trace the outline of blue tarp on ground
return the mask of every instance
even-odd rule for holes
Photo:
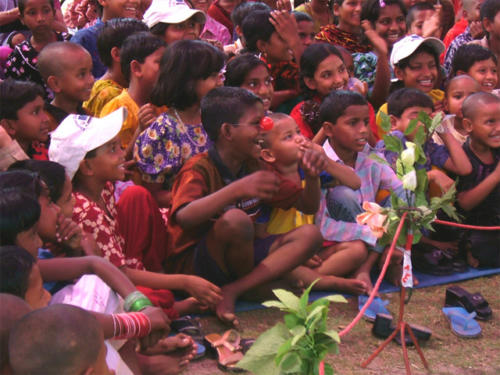
[[[469,268],[468,271],[445,276],[436,276],[422,273],[415,271],[414,272],[415,277],[419,280],[419,285],[415,288],[423,288],[432,286],[452,283],[466,280],[500,273],[500,268],[490,269],[479,269]],[[236,305],[236,312],[240,312],[254,310],[264,308],[261,304],[252,302],[238,301]],[[385,281],[383,281],[379,289],[379,293],[389,293],[398,291],[400,289]],[[327,295],[335,294],[334,290],[327,292],[312,292],[309,299],[312,301]]]

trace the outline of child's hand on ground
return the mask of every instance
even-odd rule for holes
[[[375,30],[372,25],[370,21],[366,20],[362,20],[361,25],[364,31],[365,35],[373,46],[375,52],[379,57],[383,56],[388,57],[388,48],[387,43]]]
[[[161,339],[167,335],[170,331],[170,320],[160,307],[148,307],[141,311],[150,319],[151,325],[151,332],[148,336],[144,337],[140,340],[140,346],[142,350],[146,349],[153,346]]]
[[[157,117],[154,106],[150,103],[148,103],[139,108],[138,114],[139,124],[141,130],[143,131],[144,130],[148,127],[155,121]]]
[[[65,218],[61,213],[58,218],[57,224],[57,228],[56,237],[57,243],[61,244],[74,250],[81,250],[82,248],[81,242],[83,233],[81,228],[73,221],[69,218]]]
[[[310,148],[305,150],[304,154],[301,161],[301,166],[306,176],[313,177],[318,177],[321,172],[327,167],[327,163],[328,161],[326,156],[323,150],[319,151],[314,148]]]
[[[237,187],[236,191],[238,194],[238,199],[253,198],[259,198],[263,200],[270,200],[278,192],[280,184],[279,178],[274,173],[267,171],[258,171],[236,181]]]
[[[215,307],[222,299],[222,293],[219,287],[204,279],[200,277],[190,275],[185,277],[185,291],[195,298],[201,303],[207,306],[211,307]]]

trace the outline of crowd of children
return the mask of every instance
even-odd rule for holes
[[[238,327],[235,305],[238,299],[263,300],[275,286],[297,290],[317,280],[313,288],[362,295],[373,291],[371,274],[388,261],[387,280],[400,285],[403,254],[398,250],[387,261],[387,251],[370,228],[355,221],[365,201],[389,207],[388,190],[403,198],[405,190],[395,171],[397,154],[386,149],[381,118],[389,116],[392,134],[404,144],[416,136],[407,127],[422,112],[432,116],[443,111],[443,121],[424,143],[427,177],[435,188],[429,195],[446,193],[458,178],[456,207],[467,225],[500,226],[500,0],[433,1],[375,0],[248,1],[240,0],[64,0],[16,0],[0,8],[0,178],[0,374],[111,374],[177,374],[201,351],[194,339],[182,333],[168,336],[171,321],[189,314],[211,311],[224,322]],[[439,248],[472,267],[500,267],[500,231],[454,230],[438,227],[436,233],[426,233],[414,251],[419,270],[432,272],[436,264],[426,264],[422,254]]]

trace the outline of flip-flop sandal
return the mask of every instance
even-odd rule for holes
[[[387,338],[394,331],[395,327],[392,323],[393,319],[392,316],[384,314],[377,314],[376,320],[372,329],[372,333],[377,337],[382,338]],[[411,329],[419,343],[429,340],[433,332],[428,328],[420,325],[410,324]],[[409,333],[405,333],[405,341],[406,345],[410,346],[414,344]],[[401,338],[399,334],[397,334],[394,339],[401,346]]]
[[[379,297],[375,297],[369,307],[365,311],[363,317],[370,322],[374,322],[376,318],[377,314],[382,314],[391,315],[385,306],[389,304],[389,300],[383,300]],[[365,295],[359,295],[358,298],[358,307],[360,311],[366,303],[369,297]]]
[[[477,313],[473,312],[469,314],[464,308],[460,307],[444,307],[442,310],[444,314],[448,320],[453,333],[460,337],[465,338],[475,338],[481,335],[481,328],[475,319]]]
[[[198,318],[190,316],[191,315],[187,315],[172,321],[170,325],[172,330],[176,331],[176,332],[185,334],[192,337],[195,341],[199,342],[203,342],[203,336],[204,336],[202,331],[201,324]]]
[[[448,307],[456,306],[465,308],[469,313],[474,312],[477,314],[476,318],[480,320],[488,320],[492,315],[492,311],[488,303],[480,293],[476,293],[472,294],[460,286],[455,285],[446,289],[445,306]]]
[[[230,329],[221,336],[220,334],[216,333],[210,334],[205,336],[205,339],[217,353],[217,362],[219,368],[225,371],[241,372],[243,369],[236,367],[236,364],[243,358],[243,354],[241,344],[241,339],[239,334],[235,329]]]

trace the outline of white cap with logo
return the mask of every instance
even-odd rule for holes
[[[206,19],[204,12],[199,10],[190,8],[183,0],[153,0],[150,6],[144,14],[143,20],[150,29],[158,23],[173,24],[177,24],[185,21],[196,15],[194,20],[198,23],[204,24]]]
[[[390,58],[390,63],[392,68],[399,63],[399,62],[412,55],[421,45],[426,44],[433,49],[434,49],[438,56],[445,50],[445,46],[442,41],[434,37],[430,37],[424,38],[416,34],[412,34],[403,38],[394,44],[392,50]]]

